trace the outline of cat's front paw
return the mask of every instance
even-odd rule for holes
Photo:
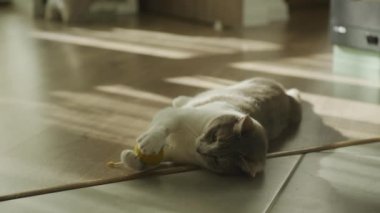
[[[144,167],[144,165],[136,154],[131,150],[123,150],[120,157],[121,159],[121,161],[125,167],[127,167],[131,168],[135,170],[142,170]]]
[[[139,146],[139,148],[142,154],[147,155],[156,154],[160,152],[163,148],[165,144],[166,136],[167,135],[163,132],[159,131],[155,132],[151,132],[145,135],[138,140]]]

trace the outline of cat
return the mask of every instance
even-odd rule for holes
[[[266,154],[271,142],[278,138],[291,125],[298,125],[301,120],[300,92],[296,89],[285,90],[282,85],[270,79],[254,78],[226,87],[207,91],[192,97],[181,96],[174,99],[171,106],[158,112],[154,117],[148,130],[138,137],[137,142],[140,146],[142,153],[147,154],[157,153],[164,147],[164,160],[168,161],[191,164],[195,164],[220,174],[235,174],[244,173],[253,177],[264,169]],[[146,167],[131,150],[124,150],[121,154],[121,160],[125,166],[140,170]]]

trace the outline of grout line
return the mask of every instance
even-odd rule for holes
[[[143,178],[149,177],[160,176],[175,174],[197,170],[200,168],[196,166],[176,165],[170,167],[171,164],[167,165],[168,164],[160,164],[159,166],[148,169],[143,171],[121,176],[119,176],[103,179],[98,179],[61,185],[39,189],[27,191],[11,194],[0,196],[0,203],[6,201],[24,198],[37,196],[66,191],[79,189],[108,184],[127,181]]]
[[[63,185],[56,186],[34,190],[21,192],[17,193],[0,196],[0,202],[10,200],[34,196],[76,189],[106,184],[119,182],[136,179],[149,176],[173,174],[197,170],[201,168],[195,166],[187,165],[178,165],[174,164],[171,168],[169,163],[167,169],[164,168],[165,164],[160,165],[165,169],[161,169],[155,170],[159,167],[155,167],[143,171],[124,176],[120,176],[106,179],[101,179],[86,181],[75,183]],[[278,191],[276,192],[267,208],[265,210],[266,213],[271,210],[275,202],[278,198],[280,193],[282,192],[300,164],[303,160],[304,154],[312,152],[316,152],[333,149],[361,144],[379,142],[379,138],[370,138],[368,139],[358,140],[344,141],[333,144],[310,148],[298,150],[271,153],[267,154],[267,158],[272,158],[295,155],[298,155],[298,153],[305,153],[301,155],[300,154],[299,158],[280,187]]]
[[[294,165],[293,167],[286,178],[273,197],[269,204],[263,212],[265,213],[269,213],[270,212],[277,201],[280,195],[286,187],[293,176],[296,170],[297,170],[305,155],[303,154],[302,154]]]

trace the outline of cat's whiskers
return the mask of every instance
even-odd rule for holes
[[[121,167],[123,164],[124,163],[120,162],[109,161],[108,163],[107,161],[107,166],[113,168]]]

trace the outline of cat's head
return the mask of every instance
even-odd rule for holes
[[[206,127],[202,135],[198,138],[196,150],[201,157],[203,165],[207,168],[218,173],[230,174],[240,172],[246,173],[253,177],[264,168],[267,150],[267,138],[264,128],[256,121],[249,116],[240,117],[233,115],[224,115],[212,120]]]

